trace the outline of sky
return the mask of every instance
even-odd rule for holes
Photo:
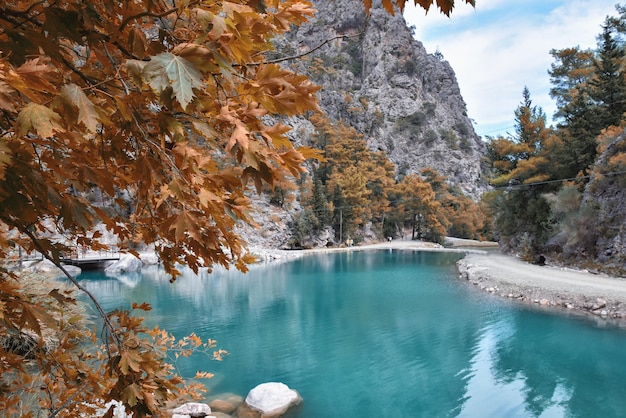
[[[556,109],[555,102],[549,97],[550,81],[548,70],[554,61],[549,50],[579,46],[584,49],[597,47],[597,35],[601,33],[601,27],[607,15],[618,16],[615,7],[619,0],[476,0],[476,8],[466,4],[464,0],[458,0],[449,19],[433,7],[427,14],[420,8],[408,7],[404,14],[407,24],[415,26],[415,38],[423,43],[428,53],[439,51],[454,70],[476,132],[480,137],[513,134],[515,130],[514,110],[521,104],[523,87],[528,87],[533,104],[541,107],[548,117],[548,124],[552,123],[551,118]]]

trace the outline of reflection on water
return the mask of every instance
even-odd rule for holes
[[[209,370],[217,375],[209,383],[214,392],[233,392],[242,394],[263,381],[281,381],[298,390],[304,398],[298,417],[563,417],[620,417],[626,409],[626,334],[620,330],[597,329],[585,322],[529,311],[479,293],[457,280],[454,262],[459,257],[454,254],[401,251],[357,252],[306,257],[292,262],[254,267],[248,275],[227,271],[182,276],[172,285],[159,269],[145,270],[142,275],[114,277],[82,275],[82,283],[109,309],[129,307],[132,302],[148,302],[155,308],[149,312],[148,325],[158,324],[180,337],[194,331],[202,338],[214,338],[232,354],[222,362],[207,362],[204,357],[179,363],[184,374],[193,375],[196,370]]]

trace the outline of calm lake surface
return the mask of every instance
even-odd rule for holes
[[[99,298],[106,310],[131,307],[132,302],[148,302],[153,306],[146,323],[157,324],[180,337],[195,331],[202,339],[218,339],[218,346],[231,352],[222,362],[210,361],[201,356],[179,363],[182,373],[192,377],[198,369],[217,375],[207,383],[213,394],[232,392],[242,396],[259,383],[278,380],[299,391],[304,401],[293,416],[300,418],[427,417],[626,417],[626,331],[595,326],[591,321],[540,312],[478,292],[457,278],[455,264],[459,254],[387,250],[383,251],[361,251],[307,256],[293,261],[253,267],[249,274],[223,271],[195,276],[191,272],[170,285],[166,276],[156,269],[115,277],[86,272],[80,276],[82,283]]]

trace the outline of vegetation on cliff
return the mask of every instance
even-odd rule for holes
[[[446,178],[432,168],[425,169],[418,173],[408,174],[399,172],[383,151],[373,151],[368,148],[364,136],[342,122],[332,123],[326,117],[312,119],[317,130],[311,142],[313,146],[323,151],[324,160],[316,163],[312,161],[310,173],[301,177],[299,198],[302,210],[294,216],[291,246],[308,248],[326,228],[333,233],[328,243],[343,243],[348,239],[355,243],[369,238],[404,237],[405,228],[411,231],[406,238],[426,240],[441,243],[448,234],[462,238],[479,239],[490,237],[490,225],[484,206],[468,197],[459,189],[449,185]]]
[[[626,8],[617,5],[618,15],[606,17],[595,50],[581,50],[577,47],[551,51],[555,61],[549,72],[552,83],[551,95],[557,102],[556,126],[547,126],[546,116],[540,108],[533,106],[529,91],[524,88],[522,101],[516,111],[516,133],[510,137],[491,138],[488,144],[488,156],[491,167],[491,182],[496,188],[489,198],[495,214],[495,233],[505,249],[519,253],[529,261],[542,260],[547,256],[560,261],[620,274],[626,273],[626,207],[623,192],[626,182],[626,158],[624,152],[624,136],[626,104],[625,60]]]

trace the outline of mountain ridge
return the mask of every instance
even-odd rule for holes
[[[384,151],[396,166],[399,174],[417,173],[426,168],[434,168],[449,178],[448,182],[476,200],[488,188],[484,176],[485,170],[483,158],[486,151],[485,145],[475,132],[452,67],[438,54],[428,54],[421,42],[413,38],[412,32],[401,14],[391,15],[381,8],[373,7],[368,18],[360,0],[353,0],[337,3],[325,0],[314,0],[318,12],[315,17],[276,42],[278,53],[283,56],[316,49],[304,59],[289,63],[290,67],[306,74],[323,89],[318,94],[321,107],[332,120],[342,120],[364,135],[370,149]],[[307,134],[313,130],[303,121],[292,121],[297,142],[307,143]]]
[[[428,54],[422,43],[417,40],[401,14],[392,15],[375,4],[368,17],[360,0],[341,1],[313,0],[318,12],[312,19],[275,40],[276,51],[268,55],[269,60],[276,60],[293,70],[306,75],[316,84],[322,87],[318,94],[320,107],[331,122],[342,122],[355,130],[366,142],[371,151],[382,151],[395,166],[397,179],[409,174],[421,174],[424,169],[433,169],[447,178],[448,187],[477,201],[488,188],[485,160],[486,146],[475,132],[452,67],[440,54]],[[252,246],[280,248],[288,247],[294,221],[303,208],[298,198],[281,209],[272,205],[269,196],[255,197],[256,219],[261,227],[257,231],[244,226],[241,233]],[[290,136],[296,145],[314,145],[316,128],[311,120],[301,117],[291,117],[281,121],[292,128]],[[332,230],[324,229],[307,244],[314,247],[334,242]],[[369,225],[364,225],[361,234],[365,240],[377,238]]]

